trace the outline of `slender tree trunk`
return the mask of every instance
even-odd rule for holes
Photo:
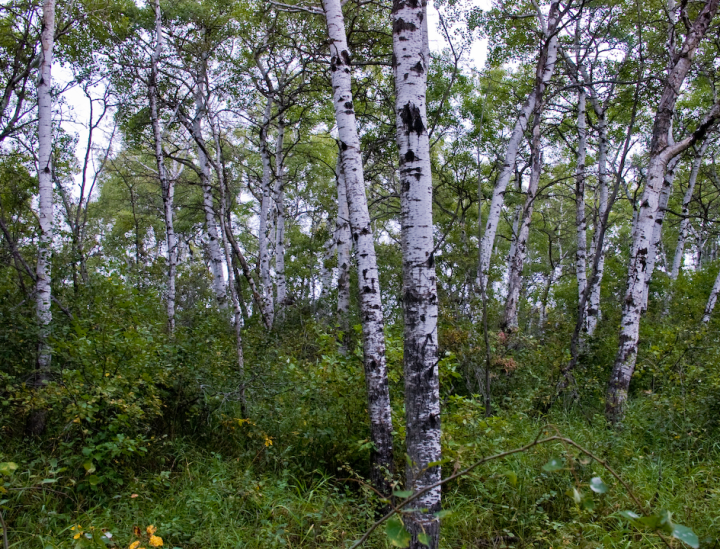
[[[485,230],[480,246],[480,264],[479,269],[483,278],[487,279],[496,234],[507,186],[515,169],[517,155],[524,133],[527,128],[530,116],[538,102],[542,100],[546,88],[554,72],[558,51],[557,36],[556,32],[559,21],[559,1],[553,0],[550,7],[547,19],[545,34],[537,65],[535,86],[522,108],[507,146],[502,170],[499,176],[494,189]],[[481,286],[486,286],[486,279]]]
[[[198,160],[201,169],[200,175],[203,192],[203,205],[205,217],[205,225],[207,237],[207,246],[210,262],[210,268],[212,276],[212,288],[219,306],[222,310],[227,307],[227,291],[223,269],[223,260],[220,245],[218,228],[216,219],[211,180],[211,166],[204,150],[198,146],[197,151]],[[202,120],[206,112],[202,90],[202,82],[197,82],[195,92],[195,106],[196,110],[192,126],[195,140],[204,143],[202,128]]]
[[[287,292],[285,269],[285,208],[284,155],[283,151],[284,143],[284,124],[282,120],[278,121],[278,133],[276,141],[276,151],[275,155],[276,167],[276,179],[274,193],[274,199],[276,211],[275,236],[276,236],[274,257],[275,263],[276,297],[277,309],[276,313],[278,317],[282,317],[284,308],[286,304]]]
[[[368,407],[373,445],[371,477],[373,483],[380,492],[389,496],[391,489],[389,478],[393,473],[393,431],[385,352],[384,321],[373,235],[365,191],[363,166],[351,91],[351,63],[340,0],[323,0],[330,42],[333,101],[342,155],[342,167],[347,195],[348,211],[352,237],[357,251],[357,261],[360,309],[363,337],[364,364],[368,396]]]
[[[590,282],[591,286],[586,314],[586,325],[588,335],[593,335],[601,316],[600,302],[602,277],[603,279],[605,254],[604,247],[599,241],[601,230],[600,226],[605,218],[608,206],[607,160],[607,125],[604,111],[596,107],[595,111],[598,117],[597,127],[599,136],[598,153],[598,212],[592,240],[592,255],[593,263],[597,263],[597,271]],[[596,262],[596,253],[599,257]]]
[[[575,187],[576,222],[576,255],[575,262],[578,291],[578,302],[581,301],[587,285],[587,227],[585,197],[586,161],[587,138],[586,125],[586,91],[581,85],[578,89],[578,102],[577,106],[578,114],[577,121],[578,143],[576,164]],[[581,315],[585,315],[585,310],[577,312]]]
[[[247,405],[245,391],[245,373],[242,334],[243,320],[245,316],[242,310],[242,299],[239,291],[239,287],[234,279],[237,272],[233,267],[233,259],[229,236],[226,232],[229,228],[229,223],[225,222],[229,219],[227,192],[227,184],[225,177],[219,130],[211,123],[214,142],[220,201],[220,225],[224,247],[225,261],[228,268],[228,282],[234,314],[233,324],[236,340],[236,350],[238,361],[238,374],[240,382],[238,393],[243,417],[247,417]]]
[[[335,234],[336,242],[338,269],[338,281],[337,316],[342,336],[342,350],[347,351],[347,340],[349,336],[350,290],[351,244],[351,234],[346,186],[342,166],[342,150],[338,155],[337,178],[337,189],[338,211]]]
[[[263,123],[260,130],[260,148],[263,170],[261,184],[262,195],[259,225],[259,249],[260,279],[261,292],[263,303],[262,309],[263,317],[271,328],[274,321],[274,312],[273,285],[270,272],[271,258],[270,242],[272,233],[271,209],[273,200],[271,183],[272,173],[270,153],[268,145],[268,132],[272,115],[272,100],[268,98],[264,114]]]
[[[707,324],[709,321],[716,304],[718,295],[720,292],[720,273],[718,273],[709,297],[707,303],[702,319],[702,324]]]
[[[163,45],[163,36],[160,4],[159,0],[155,0],[155,49],[151,58],[151,70],[148,88],[148,92],[151,122],[154,140],[154,151],[161,189],[166,230],[167,262],[167,273],[166,305],[168,320],[168,330],[172,334],[175,328],[175,306],[176,294],[175,283],[177,256],[177,242],[174,230],[173,206],[174,198],[174,183],[168,176],[164,161],[164,154],[162,144],[162,133],[160,125],[158,105],[158,67]]]
[[[640,318],[642,310],[648,254],[652,243],[652,236],[667,164],[671,158],[680,153],[704,135],[720,113],[720,105],[716,104],[692,135],[674,146],[669,144],[670,132],[676,102],[686,76],[690,68],[697,44],[701,41],[717,11],[719,0],[707,0],[693,23],[679,51],[671,53],[673,60],[656,113],[653,130],[647,178],[633,235],[627,287],[623,303],[619,346],[608,386],[606,401],[606,416],[610,422],[617,423],[622,419],[631,379],[636,362],[639,334]]]
[[[520,227],[518,233],[514,255],[510,257],[510,267],[508,296],[506,301],[503,328],[507,331],[512,331],[518,327],[518,308],[522,284],[522,275],[524,260],[526,256],[529,231],[535,198],[537,193],[542,167],[542,155],[540,139],[540,133],[539,116],[536,116],[533,124],[531,153],[532,161],[530,180],[527,191],[525,204],[522,210]]]
[[[679,155],[670,160],[667,166],[662,189],[658,201],[658,210],[656,215],[650,249],[648,255],[646,269],[645,282],[643,294],[643,312],[647,310],[649,293],[649,287],[655,268],[658,255],[663,251],[661,246],[662,228],[667,208],[672,191],[676,167],[680,159]]]
[[[33,383],[35,390],[43,387],[49,379],[52,350],[48,341],[52,318],[51,269],[53,234],[53,189],[51,159],[52,153],[52,72],[55,24],[55,0],[46,0],[43,4],[41,39],[42,51],[39,80],[37,88],[38,106],[38,137],[39,231],[35,294],[36,300],[36,316],[38,327],[38,351],[35,377]],[[28,430],[30,434],[37,435],[44,433],[46,423],[46,414],[44,410],[34,410],[28,419]]]
[[[682,265],[685,252],[685,243],[688,235],[688,231],[690,223],[689,214],[689,206],[694,193],[694,189],[702,162],[704,156],[711,141],[707,137],[703,142],[693,161],[692,167],[688,182],[688,187],[683,198],[682,208],[681,212],[682,216],[679,232],[670,278],[674,280],[678,277]]]
[[[403,279],[405,403],[406,415],[406,446],[409,459],[406,482],[408,489],[419,490],[438,482],[441,477],[440,467],[427,465],[441,460],[437,322],[438,314],[432,215],[432,183],[429,136],[427,131],[426,94],[427,71],[430,63],[427,30],[427,11],[425,2],[408,2],[396,1],[392,9],[394,74],[396,97],[396,121],[400,171]],[[428,509],[406,515],[405,524],[412,537],[410,548],[425,547],[417,538],[420,533],[428,534],[430,549],[436,549],[439,537],[439,519],[434,515],[441,509],[441,491],[439,487],[430,490],[413,503],[413,507]]]

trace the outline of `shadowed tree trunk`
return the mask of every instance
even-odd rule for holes
[[[406,475],[406,488],[416,491],[438,482],[441,477],[440,467],[428,465],[441,459],[441,437],[438,361],[438,308],[434,254],[432,207],[432,181],[429,137],[427,129],[426,100],[427,71],[430,63],[427,30],[427,14],[425,2],[395,0],[392,11],[394,76],[396,96],[395,108],[399,162],[402,238],[404,337],[405,408],[406,418],[406,446],[409,459]],[[406,515],[405,524],[412,537],[410,548],[418,548],[426,546],[418,540],[418,535],[425,534],[431,549],[437,548],[439,535],[439,519],[434,515],[441,509],[441,491],[439,487],[430,490],[413,503],[413,507],[427,510]]]
[[[336,176],[337,180],[337,190],[338,210],[335,233],[338,265],[338,280],[337,315],[342,337],[341,349],[345,352],[347,351],[347,340],[349,336],[350,288],[351,242],[351,232],[350,227],[346,185],[342,167],[342,151],[340,151]]]

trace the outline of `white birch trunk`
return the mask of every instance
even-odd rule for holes
[[[598,191],[599,195],[598,204],[597,222],[594,228],[591,257],[595,263],[595,254],[599,254],[597,261],[597,271],[594,278],[590,281],[591,285],[586,314],[587,335],[593,336],[601,316],[600,302],[601,292],[601,286],[604,270],[605,249],[598,247],[602,221],[605,217],[608,206],[607,161],[607,126],[605,112],[595,108],[598,119],[597,123],[599,136],[598,155]]]
[[[268,149],[268,131],[272,114],[272,100],[268,98],[264,114],[263,123],[260,130],[260,151],[263,169],[261,184],[261,190],[262,194],[259,224],[259,253],[261,295],[263,302],[263,309],[262,313],[268,326],[272,327],[274,320],[274,310],[273,287],[270,270],[271,256],[270,244],[272,232],[271,209],[273,200],[271,184],[272,172],[270,153]]]
[[[233,323],[236,339],[236,350],[238,361],[238,373],[240,384],[238,392],[243,416],[247,418],[247,406],[245,392],[245,378],[244,358],[242,337],[243,317],[242,310],[236,284],[234,279],[233,258],[230,242],[231,238],[227,233],[230,229],[227,196],[227,184],[224,173],[219,129],[211,123],[211,127],[214,141],[217,173],[220,194],[220,225],[224,247],[225,260],[228,268],[228,281],[234,316]]]
[[[545,39],[541,48],[536,71],[536,82],[533,90],[528,97],[520,112],[507,146],[502,170],[499,176],[494,189],[485,230],[480,246],[480,262],[479,269],[482,279],[479,285],[486,286],[490,263],[501,212],[504,204],[504,197],[508,183],[515,169],[517,155],[524,133],[527,128],[530,116],[538,101],[542,100],[546,88],[554,72],[558,53],[558,48],[556,31],[559,17],[559,4],[558,0],[553,0],[550,6],[545,33]]]
[[[645,281],[643,296],[643,312],[647,310],[649,293],[649,286],[653,276],[658,255],[661,251],[661,247],[662,227],[672,190],[674,180],[675,170],[680,159],[679,154],[668,162],[662,188],[658,202],[658,209],[655,220],[650,250],[648,252]]]
[[[720,273],[718,273],[709,297],[707,303],[702,319],[702,324],[707,324],[709,321],[716,304],[718,296],[718,293],[720,293]]]
[[[578,90],[578,114],[577,121],[578,143],[576,163],[575,188],[576,222],[576,251],[575,264],[579,303],[582,299],[587,285],[587,228],[585,194],[587,135],[586,126],[586,93],[584,87],[580,86]],[[586,310],[581,310],[577,314],[585,316]]]
[[[203,192],[203,203],[209,260],[212,279],[212,288],[219,306],[222,310],[227,307],[227,290],[224,277],[222,252],[220,246],[218,228],[216,220],[211,181],[211,168],[209,160],[202,148],[198,146],[197,151],[198,160],[201,170],[200,175]],[[203,142],[202,120],[205,114],[204,98],[201,88],[202,84],[197,82],[195,92],[195,106],[196,110],[192,125],[195,141]]]
[[[163,45],[163,34],[160,4],[159,0],[155,0],[155,49],[151,58],[151,71],[148,92],[151,122],[154,140],[154,150],[161,190],[166,230],[167,266],[166,311],[167,310],[169,332],[173,334],[175,327],[175,313],[176,291],[175,285],[177,256],[177,241],[174,230],[174,215],[173,211],[174,193],[174,183],[168,176],[164,161],[164,154],[162,144],[162,132],[160,126],[158,103],[158,67]]]
[[[335,231],[333,231],[333,235],[323,244],[323,256],[321,264],[320,276],[321,290],[319,301],[324,302],[327,298],[332,288],[334,269],[330,266],[336,253],[336,242]]]
[[[694,189],[702,162],[704,156],[711,141],[706,138],[694,159],[688,182],[688,187],[683,198],[681,213],[682,217],[679,229],[679,233],[670,276],[673,280],[677,279],[682,265],[685,252],[685,243],[688,235],[688,231],[690,223],[689,214],[689,206],[694,193]]]
[[[718,8],[718,0],[707,0],[692,25],[679,51],[672,53],[673,63],[668,75],[656,113],[653,130],[647,178],[633,235],[627,288],[623,302],[619,346],[608,385],[606,400],[606,418],[614,424],[622,419],[631,379],[635,366],[637,355],[640,320],[643,304],[648,254],[652,243],[653,231],[667,164],[670,159],[691,145],[699,131],[701,137],[719,115],[720,111],[717,104],[701,123],[694,135],[671,147],[668,141],[676,102],[689,69],[697,46],[704,36]]]
[[[330,44],[333,102],[342,154],[342,172],[344,176],[352,238],[356,245],[360,309],[363,337],[364,364],[368,398],[368,410],[370,418],[371,439],[373,443],[371,478],[375,486],[381,493],[389,495],[391,488],[388,478],[393,472],[393,432],[385,352],[384,321],[375,248],[366,195],[362,160],[351,89],[351,63],[340,0],[323,0]]]
[[[284,169],[284,155],[283,151],[284,143],[284,122],[278,121],[278,134],[276,140],[276,150],[275,154],[276,168],[276,176],[274,192],[274,199],[276,212],[275,235],[275,249],[274,253],[275,267],[276,302],[277,309],[276,313],[279,318],[283,315],[283,310],[286,304],[287,292],[285,269],[285,238]]]
[[[517,236],[514,254],[510,257],[508,295],[506,301],[503,328],[507,331],[512,331],[518,327],[518,309],[522,284],[522,275],[524,260],[526,256],[530,225],[542,168],[542,155],[540,137],[539,116],[533,124],[533,132],[531,152],[532,164],[530,179],[527,191],[525,204],[522,211],[520,227]]]
[[[437,326],[438,314],[432,214],[432,181],[429,137],[427,129],[426,100],[427,72],[430,64],[427,30],[427,11],[425,2],[395,2],[392,11],[393,39],[393,62],[396,99],[396,118],[401,204],[403,280],[405,403],[406,417],[406,446],[409,459],[406,482],[407,488],[416,491],[436,483],[442,478],[440,466],[427,467],[441,459],[441,436],[438,364],[438,339]],[[439,519],[434,515],[441,509],[441,489],[437,487],[428,491],[413,503],[413,507],[427,510],[406,515],[405,524],[412,537],[410,548],[417,549],[424,546],[416,537],[423,532],[430,537],[429,548],[436,549],[439,537]]]
[[[47,0],[43,3],[42,12],[41,46],[42,50],[39,79],[37,86],[38,110],[38,136],[39,230],[35,293],[36,305],[36,318],[38,326],[38,351],[34,387],[38,389],[48,382],[52,353],[48,340],[52,318],[51,269],[53,234],[53,190],[51,160],[52,152],[52,99],[51,95],[53,54],[55,27],[55,0]],[[30,434],[39,435],[45,430],[45,411],[36,410],[29,416],[28,427]]]
[[[343,336],[341,349],[347,350],[347,339],[349,335],[350,292],[351,244],[351,233],[346,185],[342,165],[342,150],[338,155],[337,180],[337,189],[338,211],[335,236],[336,242],[338,269],[338,280],[337,315],[340,328]]]

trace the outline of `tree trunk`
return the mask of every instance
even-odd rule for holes
[[[278,121],[278,133],[276,141],[276,151],[275,156],[276,170],[276,178],[274,192],[274,199],[276,211],[275,236],[275,251],[274,255],[275,265],[276,297],[277,309],[276,313],[278,317],[282,317],[284,308],[286,304],[287,292],[285,269],[285,234],[284,175],[284,130],[285,126],[282,120]]]
[[[148,90],[151,123],[154,137],[154,150],[161,190],[166,230],[167,262],[167,272],[166,307],[168,319],[168,329],[171,335],[175,328],[175,308],[176,294],[175,283],[177,256],[177,242],[174,230],[173,205],[174,197],[174,183],[168,176],[164,161],[164,157],[158,107],[158,67],[163,45],[163,36],[160,4],[159,0],[155,0],[155,49],[151,58],[151,69]]]
[[[270,270],[271,259],[270,254],[270,244],[272,232],[271,209],[273,201],[271,182],[272,174],[271,161],[268,143],[268,134],[272,113],[272,100],[268,98],[264,114],[263,123],[260,130],[260,151],[263,169],[261,184],[261,190],[262,194],[259,224],[259,248],[260,282],[262,301],[262,313],[268,325],[272,327],[274,320],[274,310],[273,287]]]
[[[535,198],[537,193],[542,167],[542,155],[540,139],[539,114],[535,118],[532,130],[532,142],[531,151],[532,165],[529,185],[527,191],[525,204],[522,210],[520,227],[518,231],[514,256],[510,257],[509,289],[505,307],[505,313],[503,327],[504,331],[512,331],[518,327],[518,308],[522,284],[522,275],[524,260],[526,256],[529,231]]]
[[[432,208],[432,181],[429,137],[427,130],[426,99],[427,72],[430,62],[427,29],[427,11],[425,2],[406,2],[396,1],[392,9],[394,78],[396,95],[396,122],[400,169],[403,281],[405,403],[406,413],[406,445],[409,462],[406,481],[407,488],[416,491],[436,483],[442,478],[440,466],[427,467],[441,459],[441,437],[438,361],[438,335],[437,330],[438,310],[434,252]],[[411,549],[425,547],[418,539],[420,533],[428,534],[430,549],[436,549],[439,536],[439,519],[434,515],[441,509],[441,491],[438,487],[428,491],[413,503],[413,507],[425,509],[405,516],[405,525],[412,536]]]
[[[661,251],[661,247],[662,227],[672,190],[674,180],[675,170],[680,159],[680,154],[671,159],[667,165],[663,185],[658,202],[658,210],[656,215],[652,238],[647,261],[642,310],[646,311],[648,306],[649,288],[650,283],[653,276],[658,255]]]
[[[587,225],[585,199],[586,155],[587,143],[586,120],[586,91],[581,85],[578,89],[578,114],[577,121],[578,143],[576,164],[575,187],[576,222],[576,255],[575,262],[578,291],[578,303],[582,300],[587,284]],[[587,311],[583,310],[577,313],[584,316]]]
[[[687,238],[690,223],[689,214],[689,205],[692,199],[694,193],[694,189],[702,162],[704,156],[711,141],[706,138],[702,144],[694,159],[688,182],[688,187],[684,196],[681,211],[682,217],[679,229],[679,233],[671,272],[670,276],[673,280],[677,279],[682,264],[685,251],[685,242]]]
[[[389,496],[391,491],[390,478],[394,472],[393,455],[392,421],[385,352],[384,321],[375,249],[366,195],[362,160],[351,89],[351,63],[340,0],[323,0],[330,44],[333,102],[342,154],[342,171],[345,183],[351,232],[357,252],[357,261],[360,309],[363,335],[364,362],[372,440],[373,444],[371,478],[374,485],[382,493]]]
[[[225,177],[219,130],[211,123],[215,148],[216,162],[220,200],[220,214],[222,237],[224,247],[225,259],[228,269],[228,282],[234,314],[233,325],[235,333],[238,364],[238,374],[240,382],[238,393],[243,417],[247,417],[247,405],[245,393],[245,379],[244,357],[242,339],[242,331],[244,315],[242,309],[242,299],[234,279],[237,272],[233,267],[233,259],[229,236],[227,235],[229,214],[227,196],[227,184]]]
[[[480,286],[486,286],[490,263],[496,234],[507,186],[515,169],[517,155],[524,133],[527,128],[530,116],[538,102],[542,100],[546,88],[554,72],[557,59],[558,44],[556,31],[559,20],[559,1],[553,0],[548,14],[544,40],[540,52],[536,70],[536,79],[534,88],[522,108],[515,125],[506,149],[503,167],[495,186],[488,214],[485,231],[480,246],[480,263],[479,268],[482,279]]]
[[[338,272],[338,281],[337,316],[342,336],[342,350],[347,351],[347,340],[349,336],[350,290],[351,244],[351,234],[346,185],[342,167],[342,150],[338,155],[337,180],[337,190],[338,210],[335,233],[337,254]]]
[[[598,154],[598,191],[599,195],[598,202],[597,220],[594,228],[591,257],[594,264],[596,260],[596,254],[600,256],[597,259],[597,269],[595,275],[591,281],[591,285],[586,312],[586,326],[588,335],[593,335],[601,316],[600,302],[601,286],[604,270],[604,260],[605,256],[604,247],[599,241],[601,228],[608,206],[607,161],[607,124],[605,114],[600,108],[594,108],[598,118],[597,126],[599,135]]]
[[[210,262],[210,268],[212,276],[212,288],[219,306],[222,310],[227,307],[227,291],[223,269],[223,261],[215,212],[211,181],[211,166],[204,150],[198,146],[197,151],[198,160],[201,169],[200,175],[203,192],[203,205],[205,217],[205,225],[207,236],[207,246]],[[206,113],[201,83],[197,81],[195,91],[195,106],[196,110],[192,126],[195,140],[204,143],[202,132],[202,120]]]
[[[38,325],[38,352],[35,378],[32,383],[35,389],[43,387],[49,379],[52,350],[48,341],[52,318],[51,269],[53,234],[53,188],[51,163],[52,149],[52,71],[55,25],[55,0],[46,0],[43,4],[41,39],[42,53],[39,80],[37,88],[38,108],[38,143],[39,223],[38,254],[36,270],[36,317]],[[38,435],[44,432],[46,424],[46,414],[44,410],[34,410],[27,421],[29,434]]]
[[[674,146],[669,145],[670,131],[676,102],[686,76],[690,68],[697,45],[704,36],[718,8],[718,0],[707,0],[691,27],[679,52],[672,52],[673,62],[664,86],[662,95],[656,113],[653,130],[647,179],[633,235],[627,288],[623,302],[619,346],[608,386],[606,401],[606,417],[614,425],[622,419],[637,355],[640,319],[643,303],[647,261],[666,168],[668,161],[702,137],[720,113],[720,105],[716,104],[692,135]]]
[[[702,319],[702,324],[708,324],[717,301],[718,293],[720,293],[720,273],[718,273],[709,297],[707,303]]]

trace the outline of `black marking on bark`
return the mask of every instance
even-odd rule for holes
[[[347,102],[346,101],[344,105],[346,109],[351,110],[353,109],[353,103],[350,101]]]
[[[349,148],[348,147],[346,143],[341,141],[341,148],[344,152],[345,151]]]
[[[406,7],[406,6],[412,8],[416,8],[420,7],[420,0],[394,0],[393,4],[392,13],[395,13],[402,9]]]
[[[351,64],[351,60],[349,52],[347,50],[343,50],[340,54],[344,63],[348,66],[352,65]]]
[[[363,292],[366,293],[373,293],[373,291],[371,287],[366,285],[366,286],[363,287]]]
[[[411,162],[415,161],[416,158],[414,153],[412,150],[408,150],[405,155],[404,160],[407,162]]]
[[[411,70],[418,73],[418,74],[422,74],[424,71],[424,67],[421,61],[418,61],[412,68],[411,66]]]
[[[331,71],[334,72],[338,69],[337,64],[338,66],[338,58],[337,56],[333,56],[332,55],[330,64],[331,66]]]
[[[397,59],[395,54],[393,52],[392,56],[391,61],[392,68],[395,69],[397,66]]]
[[[399,34],[404,31],[409,31],[413,32],[417,30],[417,26],[411,22],[406,22],[403,18],[399,18],[394,21],[393,30],[394,34]]]
[[[425,129],[419,108],[415,105],[408,102],[402,109],[400,114],[404,129],[405,129],[406,133],[414,132],[420,135],[425,131]]]
[[[407,179],[403,179],[401,189],[402,193],[408,193],[410,190],[410,184],[408,180]]]
[[[433,268],[434,266],[434,254],[432,253],[431,252],[427,260],[427,264],[428,268]]]
[[[50,173],[51,170],[50,170],[48,166],[47,166],[43,169],[43,173]]]

